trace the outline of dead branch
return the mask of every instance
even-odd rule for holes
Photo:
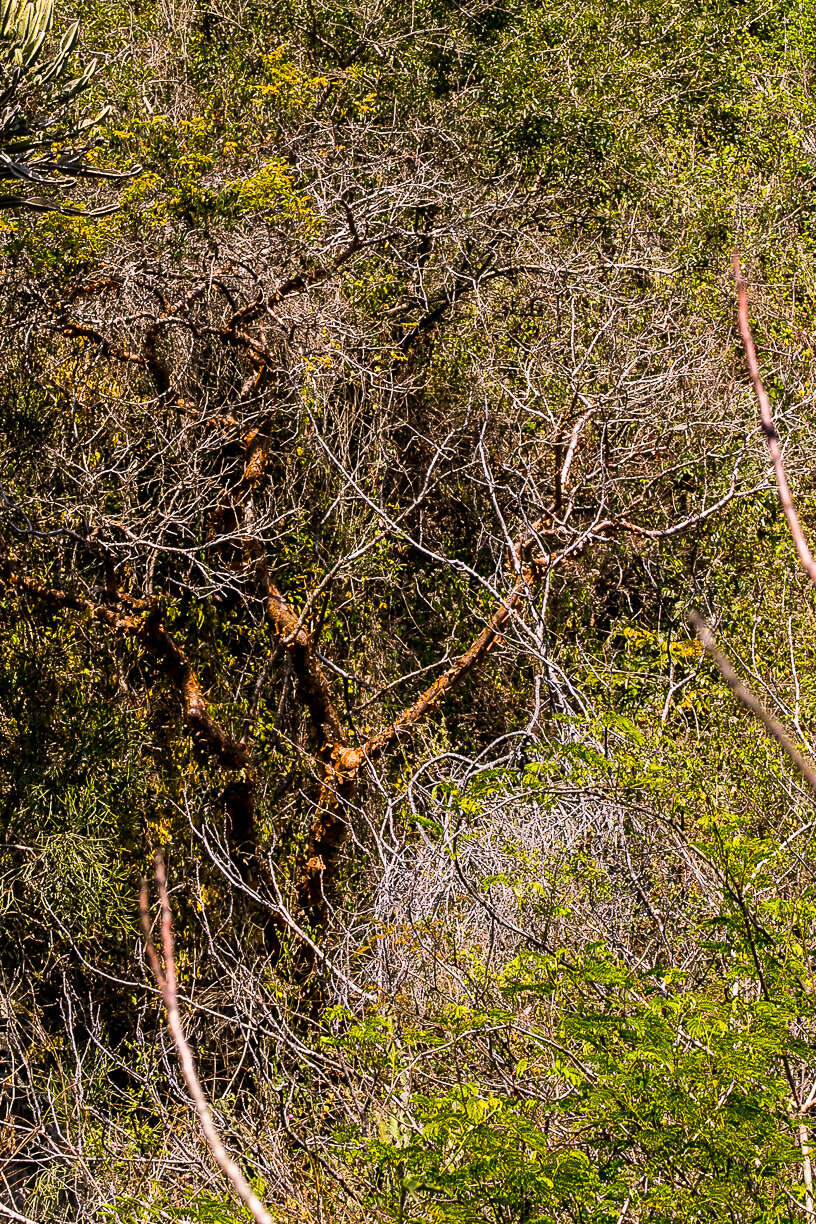
[[[38,1224],[31,1217],[24,1215],[5,1206],[0,1203],[0,1217],[14,1221],[20,1224]]]

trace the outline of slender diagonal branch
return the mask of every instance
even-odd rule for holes
[[[761,423],[773,469],[780,500],[800,562],[812,583],[816,586],[816,562],[806,540],[792,497],[773,416],[771,405],[761,377],[757,356],[749,321],[747,289],[742,275],[739,257],[736,251],[733,256],[733,266],[738,298],[738,315],[741,337],[754,392],[760,412]]]
[[[802,754],[785,727],[772,715],[736,673],[729,660],[717,645],[708,624],[698,612],[691,610],[688,614],[688,619],[703,646],[716,665],[722,677],[738,701],[756,717],[770,736],[778,742],[809,786],[816,793],[816,769]]]
[[[17,1224],[37,1224],[37,1222],[30,1217],[22,1214],[1,1204],[0,1205],[0,1217],[17,1222]]]
[[[325,918],[327,905],[326,890],[330,883],[347,833],[352,801],[356,795],[361,768],[388,749],[402,736],[410,732],[437,707],[441,699],[482,663],[501,636],[502,631],[523,599],[538,583],[551,564],[553,558],[546,557],[524,566],[507,598],[461,656],[390,723],[360,746],[350,746],[345,739],[335,741],[324,764],[325,776],[316,816],[299,870],[296,895],[299,909],[307,915],[313,926],[321,926]],[[532,541],[525,539],[515,547],[516,556],[520,558]]]
[[[163,972],[158,954],[152,940],[147,881],[143,878],[140,896],[140,911],[149,961],[164,1001],[168,1025],[178,1056],[183,1076],[204,1136],[213,1158],[241,1200],[250,1211],[256,1224],[274,1224],[273,1218],[250,1186],[239,1167],[226,1150],[216,1127],[211,1109],[200,1084],[191,1050],[185,1036],[179,1013],[171,910],[164,862],[160,854],[156,856],[155,872],[161,911],[161,938],[164,961]]]
[[[522,577],[517,581],[508,597],[462,655],[387,726],[383,728],[358,749],[353,750],[358,765],[379,755],[402,735],[410,731],[429,713],[436,707],[443,696],[450,691],[485,659],[501,636],[502,631],[523,599],[536,584],[536,573],[546,570],[544,562],[539,566],[526,568]]]

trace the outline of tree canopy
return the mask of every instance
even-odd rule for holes
[[[813,587],[803,541],[813,537],[816,111],[816,8],[810,0],[543,0],[138,0],[83,0],[77,9],[8,0],[0,15],[0,841],[0,1217],[40,1223],[270,1220],[439,1224],[774,1224],[813,1218],[812,1119],[816,1105]],[[741,322],[731,259],[736,249],[747,284]]]

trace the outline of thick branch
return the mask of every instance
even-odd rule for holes
[[[391,746],[400,736],[409,732],[438,705],[440,699],[482,662],[494,645],[516,608],[546,570],[548,564],[542,559],[533,566],[525,567],[507,599],[462,655],[390,724],[359,747],[348,746],[344,740],[335,740],[325,766],[326,772],[319,805],[319,814],[313,822],[306,851],[301,863],[297,884],[297,900],[300,911],[307,915],[313,926],[321,926],[325,920],[328,889],[348,831],[347,820],[350,806],[355,796],[361,767]],[[296,631],[297,621],[290,609],[292,632]],[[517,557],[530,541],[525,541],[516,550]],[[308,638],[302,627],[298,632]]]
[[[225,768],[253,771],[246,743],[231,736],[210,713],[193,668],[183,651],[160,622],[157,608],[151,602],[118,595],[114,597],[117,603],[126,603],[134,611],[143,615],[125,614],[119,609],[96,603],[84,596],[19,576],[8,567],[3,577],[8,588],[22,591],[48,606],[84,612],[114,629],[130,634],[154,655],[179,690],[185,721],[197,742],[202,743]]]
[[[362,747],[352,750],[356,755],[355,765],[359,768],[363,761],[372,759],[389,747],[402,735],[410,731],[439,704],[440,699],[481,663],[492,649],[515,610],[536,582],[536,573],[545,571],[544,562],[533,568],[528,568],[514,586],[506,602],[502,605],[464,653],[440,676],[420,694],[414,702],[399,714],[393,722],[369,739]]]
[[[246,743],[231,736],[210,713],[195,672],[185,654],[161,623],[154,613],[140,623],[136,635],[142,644],[156,656],[180,693],[185,720],[195,740],[205,746],[224,768],[244,770],[252,779],[253,771]]]
[[[267,590],[266,613],[276,635],[291,657],[299,696],[308,711],[314,737],[321,760],[328,763],[337,749],[346,744],[346,735],[332,697],[330,683],[316,655],[311,635],[299,622],[297,615],[269,575],[266,566],[261,563],[262,578]]]
[[[143,355],[130,350],[115,348],[105,336],[96,329],[88,325],[73,321],[63,323],[61,328],[62,334],[68,338],[78,338],[90,340],[97,344],[104,357],[118,360],[124,363],[131,363],[146,367],[147,363]]]

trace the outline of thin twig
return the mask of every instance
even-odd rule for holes
[[[164,1000],[168,1024],[178,1055],[183,1076],[205,1138],[214,1159],[242,1201],[249,1209],[257,1224],[274,1224],[273,1218],[252,1190],[239,1167],[226,1151],[216,1128],[212,1114],[198,1078],[192,1054],[184,1034],[179,1015],[171,912],[164,861],[161,854],[157,854],[155,869],[161,912],[161,939],[165,965],[163,972],[157,951],[152,941],[147,880],[143,879],[140,895],[140,910],[149,961]]]
[[[747,687],[734,670],[729,660],[717,645],[707,623],[696,610],[689,610],[688,619],[703,646],[716,665],[722,677],[737,699],[761,722],[768,734],[778,742],[811,788],[816,792],[816,769],[801,753],[786,729],[763,705],[753,692]]]

